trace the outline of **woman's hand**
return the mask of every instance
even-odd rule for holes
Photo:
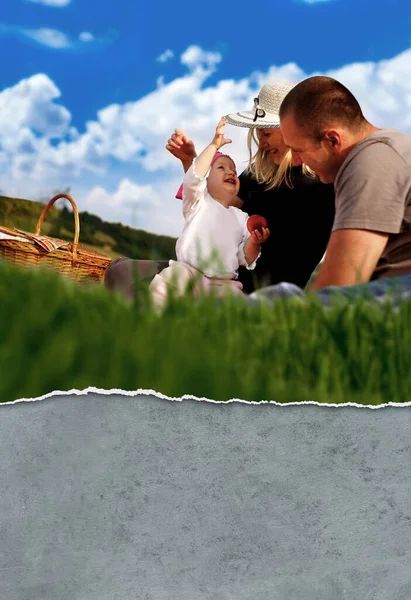
[[[242,199],[237,196],[235,196],[232,200],[229,205],[237,208],[242,209],[244,202]]]
[[[224,117],[222,117],[219,122],[217,126],[215,135],[211,143],[215,147],[217,151],[224,145],[232,142],[232,140],[224,137],[224,128],[227,123],[227,119]]]
[[[196,156],[196,152],[194,144],[186,135],[182,130],[176,129],[173,134],[169,138],[167,143],[166,148],[171,154],[177,158],[182,161],[184,168],[186,165],[190,166],[193,160]],[[187,170],[185,167],[185,171]]]

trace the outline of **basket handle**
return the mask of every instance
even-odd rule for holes
[[[34,233],[39,236],[40,232],[41,226],[47,213],[52,205],[60,198],[66,198],[71,204],[73,209],[75,228],[73,247],[73,254],[75,258],[77,251],[77,247],[79,239],[80,230],[79,215],[78,210],[76,204],[73,199],[68,194],[61,193],[54,196],[48,203],[41,214],[39,219]]]

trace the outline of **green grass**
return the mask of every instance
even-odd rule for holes
[[[385,306],[359,300],[349,304],[342,301],[326,311],[314,298],[281,300],[272,306],[247,307],[243,302],[227,298],[221,303],[209,298],[194,302],[186,298],[172,304],[160,317],[145,306],[145,291],[141,286],[138,301],[131,305],[97,285],[80,287],[51,272],[39,270],[22,271],[0,261],[0,402],[39,396],[55,390],[83,389],[90,386],[107,389],[118,388],[126,390],[153,389],[164,394],[177,397],[188,394],[220,400],[239,398],[252,401],[273,400],[280,402],[312,401],[333,403],[350,402],[372,404],[409,401],[411,385],[411,302],[404,302],[397,311],[388,302]]]

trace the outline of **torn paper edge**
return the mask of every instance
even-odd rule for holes
[[[185,394],[181,397],[172,397],[150,389],[139,389],[135,391],[128,391],[115,388],[108,390],[93,387],[89,387],[82,390],[74,389],[66,391],[53,391],[44,395],[32,398],[21,398],[13,401],[0,403],[2,405],[8,405],[17,403],[38,401],[48,399],[54,396],[69,396],[73,395],[80,396],[86,395],[89,393],[95,393],[101,395],[114,395],[114,394],[126,396],[154,396],[161,399],[180,402],[184,400],[188,400],[203,401],[218,404],[228,404],[236,402],[248,405],[252,405],[271,404],[282,407],[292,406],[311,405],[322,407],[331,407],[335,408],[350,407],[360,408],[377,409],[388,407],[404,407],[411,406],[411,402],[392,402],[376,405],[358,404],[353,402],[339,403],[323,403],[312,401],[290,402],[288,403],[271,400],[249,401],[243,399],[235,398],[228,400],[217,400]]]

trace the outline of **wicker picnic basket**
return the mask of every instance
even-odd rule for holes
[[[78,209],[73,199],[68,194],[58,194],[49,201],[39,218],[34,235],[17,229],[12,229],[0,226],[0,257],[17,265],[25,267],[44,265],[57,271],[64,276],[68,276],[79,282],[84,282],[90,280],[101,281],[105,271],[112,259],[79,244],[80,227]],[[71,204],[73,209],[75,228],[74,239],[72,243],[40,234],[40,230],[45,217],[50,208],[59,198],[66,198]]]

